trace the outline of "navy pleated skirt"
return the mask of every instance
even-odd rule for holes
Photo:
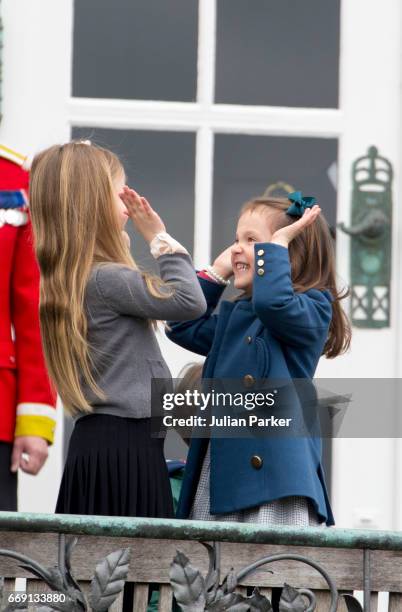
[[[93,515],[154,517],[173,517],[173,502],[166,464],[163,452],[163,439],[151,437],[150,419],[138,419],[92,414],[77,420],[71,438],[56,507],[55,513]]]

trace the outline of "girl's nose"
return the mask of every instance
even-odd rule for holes
[[[241,247],[240,243],[234,243],[231,248],[231,252],[234,254],[240,253],[242,251],[242,247]]]

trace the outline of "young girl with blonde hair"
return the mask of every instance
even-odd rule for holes
[[[43,346],[48,370],[65,408],[76,419],[55,512],[106,515],[167,517],[172,515],[172,501],[163,451],[163,439],[150,437],[151,377],[170,378],[170,373],[161,354],[154,330],[156,320],[171,318],[185,320],[200,316],[205,310],[205,303],[187,251],[166,233],[163,222],[147,201],[125,185],[124,170],[118,158],[108,150],[80,141],[54,146],[37,155],[32,165],[30,199],[36,253],[41,271],[40,318]],[[124,226],[129,217],[148,244],[160,267],[160,278],[139,270],[130,253]]]
[[[237,379],[247,391],[258,390],[257,381],[263,379],[287,382],[290,389],[293,379],[312,380],[321,355],[332,358],[347,350],[350,342],[350,326],[340,304],[343,295],[337,290],[333,243],[328,226],[313,198],[303,198],[299,191],[285,199],[261,197],[246,203],[240,213],[235,242],[216,259],[213,265],[198,275],[209,308],[204,315],[190,323],[171,322],[168,335],[177,344],[207,357],[203,372],[205,379]],[[315,525],[324,522],[331,526],[334,521],[327,493],[321,457],[321,440],[313,435],[301,436],[290,432],[290,436],[236,438],[212,436],[210,442],[206,439],[192,439],[178,511],[179,518],[238,521],[283,525]],[[234,286],[242,292],[236,301],[222,301],[218,315],[214,312],[230,276],[234,276]],[[292,409],[297,417],[302,409],[295,395]]]

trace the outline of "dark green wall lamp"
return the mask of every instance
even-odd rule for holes
[[[351,227],[346,227],[344,223],[337,224],[339,228],[351,237],[350,268],[351,316],[353,325],[360,328],[382,328],[390,326],[390,290],[392,239],[392,188],[393,170],[390,162],[378,154],[378,149],[371,145],[366,156],[358,158],[353,164],[352,169],[353,190],[352,194]]]

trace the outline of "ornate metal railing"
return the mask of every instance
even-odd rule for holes
[[[377,591],[389,592],[388,612],[402,612],[402,533],[373,531],[315,528],[269,528],[262,525],[155,519],[0,513],[0,573],[3,577],[0,584],[1,610],[27,610],[73,612],[122,610],[124,583],[134,584],[134,599],[132,605],[134,612],[158,609],[163,612],[172,611],[172,596],[183,612],[263,611],[298,612],[335,612],[342,609],[351,612],[377,612]],[[28,578],[26,591],[17,592],[12,588],[16,577]],[[150,584],[160,583],[159,602],[152,603]],[[353,590],[362,590],[364,594],[363,608],[353,595]],[[276,587],[284,587],[276,594],[277,602],[273,601]]]

